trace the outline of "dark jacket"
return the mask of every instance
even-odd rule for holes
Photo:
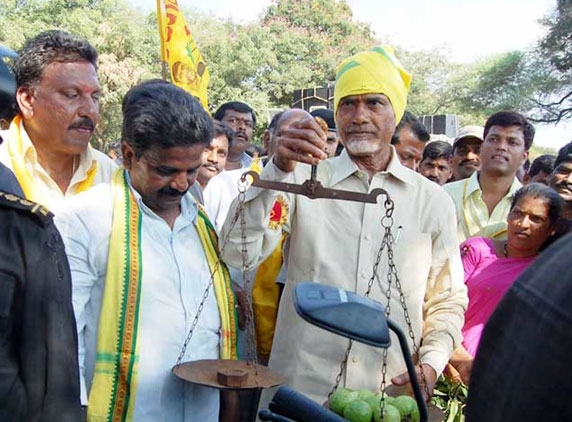
[[[71,299],[71,279],[69,267],[61,238],[52,220],[52,214],[43,207],[10,194],[0,192],[0,422],[24,422],[49,421],[66,422],[81,421],[81,412],[76,328]]]
[[[0,191],[17,195],[23,198],[25,197],[23,192],[17,179],[11,170],[4,165],[5,164],[0,163]]]

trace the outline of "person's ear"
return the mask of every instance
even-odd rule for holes
[[[268,150],[269,145],[270,141],[270,132],[269,130],[265,130],[265,131],[262,138],[263,149]]]
[[[24,119],[28,119],[34,117],[34,107],[35,99],[33,90],[30,86],[26,85],[18,88],[16,92],[16,100],[21,113]]]
[[[135,153],[132,147],[127,142],[123,141],[121,143],[121,148],[123,163],[124,168],[128,170],[131,170],[133,163],[135,159]]]
[[[529,156],[529,151],[527,150],[525,150],[523,154],[523,156],[521,162],[521,166],[524,165],[527,160]]]

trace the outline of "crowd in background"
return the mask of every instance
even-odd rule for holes
[[[97,75],[97,51],[86,41],[61,31],[46,31],[27,41],[14,63],[17,108],[6,114],[0,149],[0,244],[1,332],[0,419],[5,421],[82,420],[188,421],[240,420],[247,409],[269,403],[268,395],[237,399],[177,378],[170,370],[177,362],[204,359],[254,359],[287,376],[290,385],[317,401],[325,401],[345,352],[344,386],[378,389],[382,360],[387,359],[391,383],[408,388],[410,380],[395,349],[386,356],[340,338],[332,339],[295,316],[291,292],[296,283],[311,280],[362,293],[371,291],[372,268],[378,270],[372,296],[388,306],[399,325],[414,334],[411,340],[425,397],[429,399],[440,374],[472,386],[471,377],[484,328],[507,292],[557,240],[572,230],[572,141],[556,154],[529,158],[535,127],[522,115],[512,111],[495,112],[480,126],[462,127],[453,141],[433,136],[406,107],[410,76],[386,46],[352,55],[339,66],[333,109],[286,109],[272,116],[258,148],[253,139],[258,114],[249,105],[231,98],[210,116],[193,96],[165,81],[151,79],[131,88],[122,102],[123,124],[121,137],[104,155],[89,144],[99,117],[100,86]],[[307,198],[248,186],[247,170],[264,179],[300,184],[315,175],[325,188],[366,193],[378,186],[387,190],[394,205],[394,264],[373,265],[382,240],[383,205]],[[387,274],[396,268],[401,285],[385,285]]]

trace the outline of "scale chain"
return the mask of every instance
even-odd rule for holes
[[[182,349],[177,359],[176,367],[180,366],[184,357],[187,348],[190,341],[192,337],[205,303],[208,297],[210,289],[213,285],[214,275],[220,268],[223,264],[220,255],[219,256],[216,265],[212,272],[211,271],[209,282],[203,294],[201,301],[198,306],[197,311],[195,315],[187,336],[183,344]],[[238,220],[238,214],[234,215],[230,226],[230,230],[232,230],[236,224]],[[222,252],[230,240],[228,235],[220,248],[220,252],[222,255]]]
[[[246,298],[246,310],[244,310],[247,339],[247,361],[254,366],[256,379],[258,383],[258,354],[255,336],[254,319],[250,281],[250,267],[248,263],[248,255],[246,229],[245,212],[244,208],[246,187],[246,183],[243,184],[239,183],[239,189],[238,202],[239,200],[238,215],[240,216],[241,238],[242,267],[243,285],[244,291]]]
[[[343,359],[340,366],[340,370],[336,377],[335,385],[334,386],[328,395],[328,399],[337,390],[345,369],[347,365],[347,361],[349,357],[353,343],[350,339],[350,342],[346,351]],[[369,296],[375,277],[377,273],[377,269],[381,260],[382,254],[385,244],[385,235],[380,248],[378,251],[373,267],[372,275],[368,282],[368,287],[365,294],[366,297]],[[389,198],[385,201],[386,213],[385,217],[390,218],[393,212],[393,203]]]
[[[404,314],[404,318],[408,328],[408,334],[412,341],[414,354],[419,357],[419,348],[415,340],[415,335],[413,329],[406,302],[396,268],[393,255],[393,244],[396,243],[391,231],[394,222],[392,216],[394,209],[394,203],[388,196],[385,203],[386,212],[381,221],[381,225],[384,230],[384,235],[372,269],[372,274],[368,282],[367,289],[365,293],[365,297],[369,296],[374,282],[384,249],[387,247],[388,266],[387,281],[387,288],[385,292],[387,302],[385,311],[386,317],[389,317],[391,308],[391,289],[394,281],[399,294],[399,298]],[[387,359],[388,351],[386,347],[383,351],[382,373],[382,377],[380,385],[381,397],[380,403],[382,419],[383,421],[383,412],[385,405],[385,397],[387,366]],[[336,378],[335,384],[331,392],[329,393],[328,398],[338,389],[343,373],[346,368],[353,341],[350,342],[340,366],[340,370]],[[419,362],[420,375],[427,395],[430,396],[424,371],[421,362]]]

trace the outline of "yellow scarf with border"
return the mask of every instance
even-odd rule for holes
[[[287,235],[284,232],[281,239],[270,255],[259,265],[254,278],[252,289],[252,305],[254,316],[255,332],[258,356],[266,362],[268,361],[272,347],[280,296],[280,288],[276,282],[283,263],[283,245]],[[277,231],[286,222],[287,206],[285,201],[280,194],[273,207],[270,218],[269,226]],[[255,157],[249,169],[261,175],[262,170],[259,157]]]
[[[12,120],[9,130],[9,135],[7,141],[7,147],[11,162],[13,171],[21,186],[26,198],[33,201],[44,205],[46,202],[41,193],[36,189],[32,175],[28,172],[24,158],[25,154],[22,136],[20,130],[20,125],[23,117],[19,114]],[[76,194],[89,189],[93,184],[95,176],[97,172],[97,162],[94,162],[88,171],[86,179],[79,183],[75,191]]]
[[[133,417],[137,386],[139,352],[137,336],[142,285],[141,238],[141,213],[129,186],[124,169],[119,169],[114,173],[112,181],[113,203],[113,218],[103,302],[99,324],[95,371],[88,404],[88,421],[107,422],[132,421]],[[221,335],[220,358],[225,359],[236,359],[236,313],[228,268],[218,260],[218,240],[214,229],[201,208],[195,222],[212,276],[213,285],[221,320]]]

